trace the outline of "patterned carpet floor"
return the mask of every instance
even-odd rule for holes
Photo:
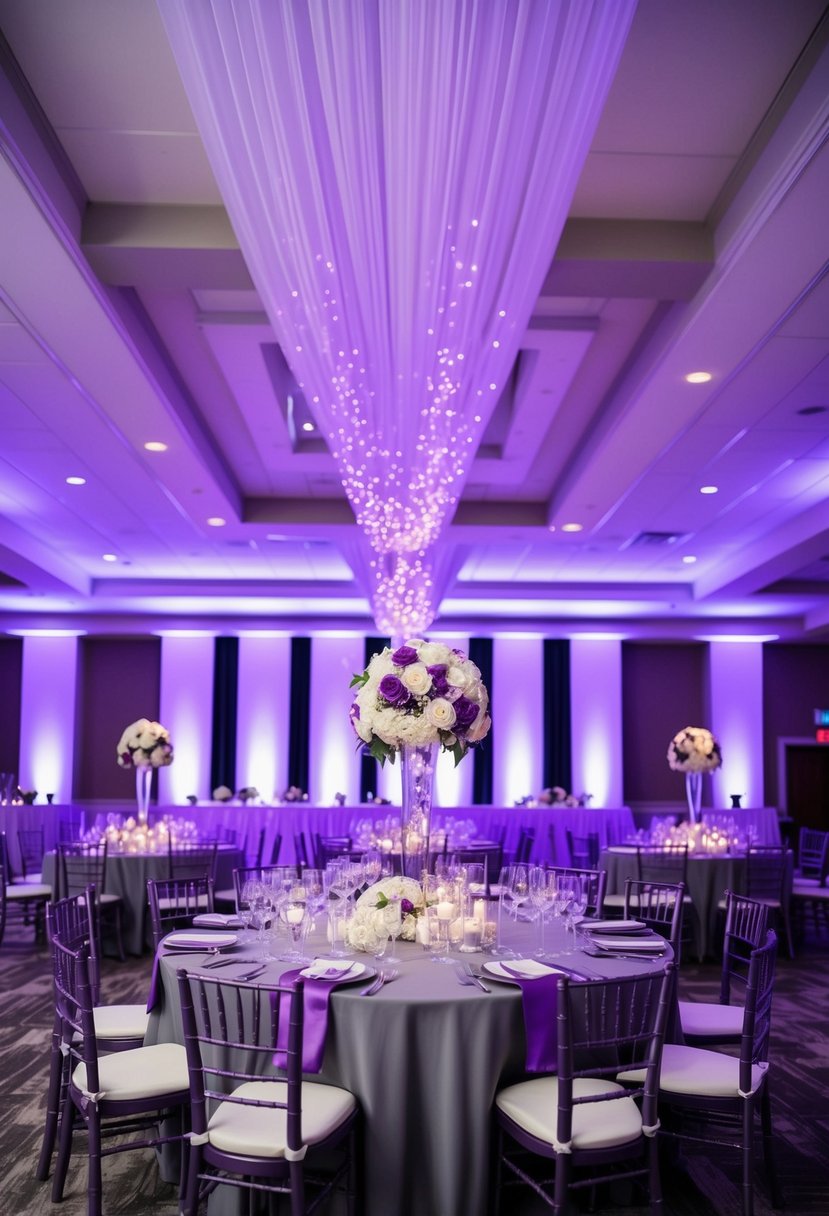
[[[780,1178],[788,1216],[826,1216],[829,1211],[829,938],[803,941],[796,959],[779,958],[776,984],[772,1052],[774,1116]],[[0,949],[0,1059],[5,1115],[0,1147],[0,1214],[84,1216],[86,1169],[82,1158],[72,1160],[63,1204],[57,1209],[51,1204],[49,1183],[38,1183],[33,1176],[42,1133],[50,1027],[51,981],[47,951],[32,944],[31,931],[9,926]],[[666,1216],[739,1216],[741,1209],[738,1154],[722,1150],[691,1148],[679,1163],[667,1162],[663,1171]],[[178,1210],[176,1189],[160,1181],[151,1152],[121,1154],[104,1162],[104,1212],[108,1216],[175,1216]],[[105,960],[103,1000],[140,1003],[146,996],[151,963],[147,957],[122,963]],[[716,999],[720,971],[715,964],[684,964],[680,976],[680,996],[690,999]],[[598,1192],[597,1209],[613,1216],[644,1216],[649,1209],[636,1201],[620,1206],[620,1196]],[[534,1216],[540,1209],[515,1191],[502,1208],[512,1216]],[[767,1216],[772,1210],[761,1169],[755,1187],[755,1216]],[[453,1213],[431,1213],[427,1216],[449,1216]]]

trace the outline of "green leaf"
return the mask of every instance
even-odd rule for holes
[[[355,673],[349,685],[350,688],[357,686],[363,687],[368,681],[369,677],[367,670],[362,673]]]
[[[462,745],[459,740],[451,749],[454,759],[454,766],[457,767],[463,758],[465,753]]]
[[[371,755],[382,765],[384,765],[387,757],[392,750],[389,745],[382,740],[379,736],[372,736],[372,740],[370,746]]]
[[[385,908],[390,902],[386,895],[382,892],[378,892],[376,905],[375,906],[376,908],[381,910]]]

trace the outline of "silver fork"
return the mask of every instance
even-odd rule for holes
[[[362,991],[361,996],[372,996],[381,990],[385,983],[396,979],[399,974],[398,970],[392,970],[385,972],[379,972],[377,976],[370,986]]]
[[[483,983],[481,979],[472,969],[471,963],[467,962],[463,964],[463,966],[465,972],[474,985],[478,987],[484,992],[489,993],[491,990]]]

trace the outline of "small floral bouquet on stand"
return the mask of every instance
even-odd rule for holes
[[[425,904],[422,888],[414,879],[395,875],[370,886],[359,896],[352,916],[347,923],[346,936],[347,943],[356,950],[374,953],[381,949],[389,936],[389,906],[398,901],[400,907],[400,940],[415,941],[417,919],[423,912]]]
[[[222,785],[213,790],[213,800],[220,802],[228,802],[232,800],[233,796],[233,792],[229,787]]]
[[[308,795],[300,787],[292,785],[282,792],[281,799],[284,802],[290,802],[307,801]]]
[[[173,750],[169,732],[159,723],[142,718],[125,728],[117,746],[117,762],[123,768],[151,767],[156,768],[170,765],[173,760]]]
[[[669,766],[672,770],[687,773],[700,773],[713,771],[722,764],[721,746],[708,728],[686,727],[675,735],[669,745],[667,756]]]

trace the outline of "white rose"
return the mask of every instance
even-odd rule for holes
[[[446,679],[447,683],[464,691],[470,684],[474,682],[471,678],[471,673],[469,673],[462,667],[458,665],[454,665],[449,667],[446,674]]]
[[[445,698],[436,698],[428,703],[424,715],[437,730],[450,730],[456,722],[456,712],[450,701]]]
[[[455,657],[447,646],[439,643],[427,642],[421,647],[419,656],[422,663],[427,666],[444,665],[448,666],[451,665]]]
[[[400,678],[407,689],[414,694],[419,696],[425,694],[432,685],[432,678],[424,664],[419,662],[405,667]]]
[[[412,648],[419,651],[421,647],[427,645],[425,639],[415,638],[404,641],[404,646]]]
[[[371,742],[372,732],[370,725],[361,718],[352,719],[355,730],[358,736],[364,743],[368,744]]]

